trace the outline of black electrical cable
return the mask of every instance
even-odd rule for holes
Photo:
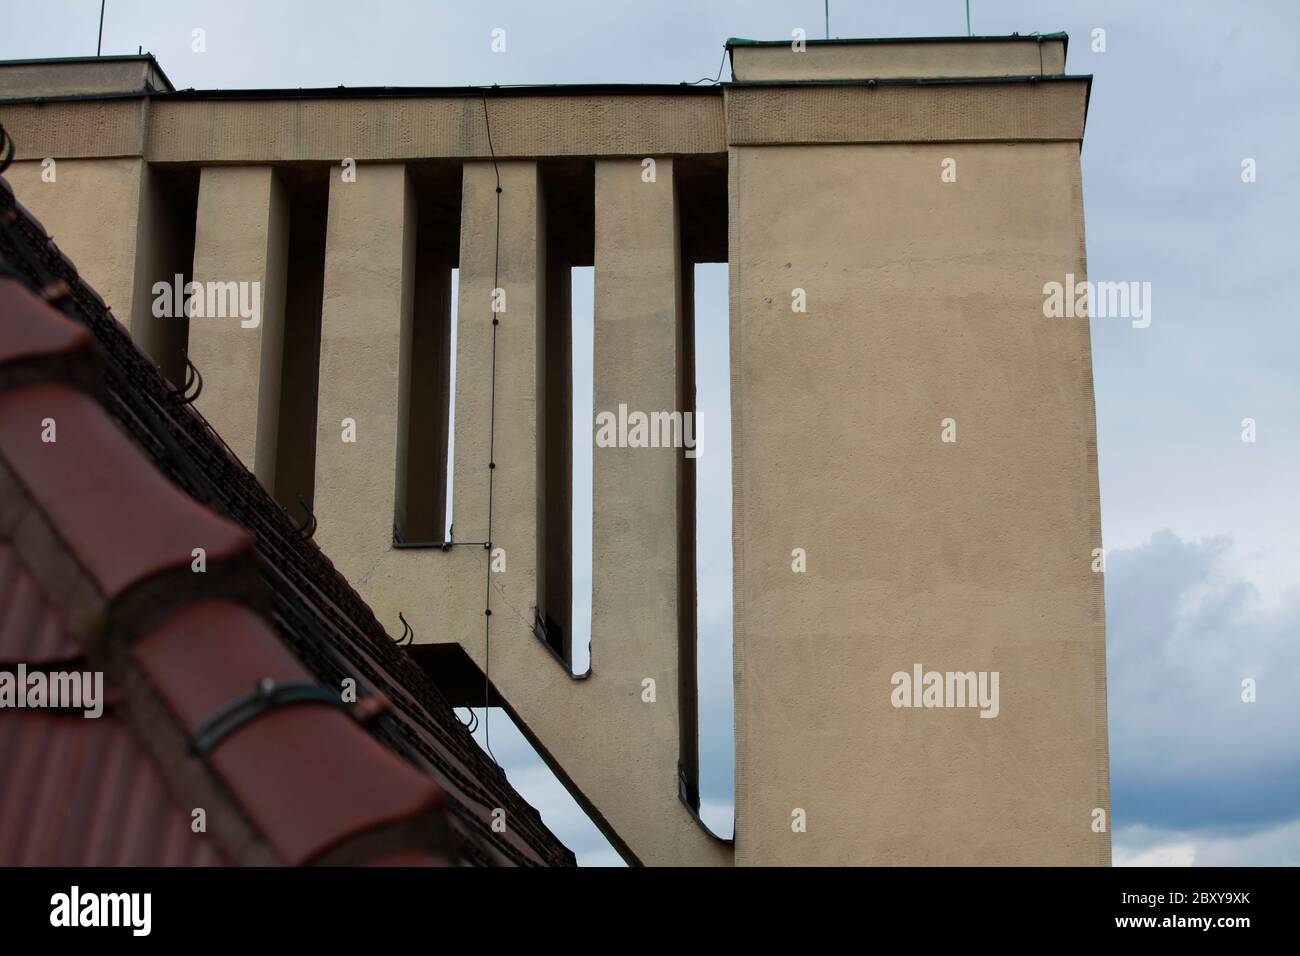
[[[689,83],[683,83],[683,85],[694,86],[704,83],[708,83],[712,85],[716,85],[720,82],[720,78],[726,63],[727,53],[727,49],[724,45],[722,57],[716,77],[712,79],[705,77]]]
[[[490,705],[491,701],[490,658],[491,599],[493,503],[495,460],[495,386],[496,380],[498,316],[494,309],[492,317],[492,346],[489,451],[489,487],[486,541],[483,545],[488,552],[486,564],[485,627],[484,684],[484,739],[486,751],[499,766],[500,764],[490,746]],[[488,145],[493,165],[496,184],[496,209],[493,294],[494,301],[499,284],[501,197],[502,191],[499,170],[492,141],[486,91],[481,96]]]

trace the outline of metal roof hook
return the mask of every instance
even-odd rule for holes
[[[201,394],[203,387],[203,379],[201,374],[189,358],[186,350],[182,349],[182,354],[185,358],[186,368],[185,382],[181,392],[181,400],[183,404],[192,404]],[[190,389],[193,388],[192,395]]]
[[[399,618],[403,625],[404,630],[395,643],[400,645],[413,643],[414,631],[406,620],[403,613],[399,611]]]
[[[0,174],[9,168],[15,154],[15,142],[5,129],[0,123]]]
[[[301,495],[297,495],[297,499],[308,519],[298,529],[305,537],[309,539],[313,537],[317,527],[317,520],[314,514]]]

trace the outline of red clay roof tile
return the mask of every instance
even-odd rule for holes
[[[32,666],[74,661],[81,657],[83,651],[70,637],[57,616],[49,613],[45,600],[28,572],[21,564],[9,543],[0,538],[0,668],[6,668],[22,662]]]
[[[301,703],[274,708],[233,731],[215,746],[207,758],[283,858],[294,865],[308,862],[348,836],[436,809],[438,792],[432,781],[383,748],[341,710],[322,703]],[[312,676],[281,644],[274,631],[253,611],[226,601],[203,601],[177,614],[133,646],[133,654],[190,736],[222,707],[251,693],[263,678],[279,683],[312,682]]]
[[[141,454],[92,397],[61,384],[32,384],[0,394],[0,442],[9,465],[100,590],[110,601],[120,597],[132,587],[163,572],[190,568],[195,547],[205,549],[208,566],[251,551],[251,535],[237,525],[215,515],[184,494],[142,459]],[[55,441],[43,441],[47,421],[53,423]]]

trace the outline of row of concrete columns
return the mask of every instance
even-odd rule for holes
[[[540,445],[538,382],[561,352],[542,335],[546,322],[568,322],[568,271],[547,260],[545,194],[536,162],[466,163],[463,172],[455,397],[454,523],[457,546],[448,552],[392,550],[392,527],[401,492],[402,414],[413,383],[437,371],[412,365],[417,215],[411,180],[403,164],[361,166],[353,180],[334,170],[329,187],[319,354],[314,503],[320,545],[390,626],[403,611],[421,642],[459,642],[490,677],[535,738],[585,796],[588,809],[643,862],[726,864],[729,850],[703,834],[678,802],[679,721],[681,716],[679,621],[680,534],[693,535],[693,515],[682,513],[683,451],[664,448],[597,448],[594,455],[592,676],[574,682],[530,630],[546,548],[539,545],[540,493],[558,458]],[[201,173],[193,273],[196,281],[259,281],[264,299],[262,322],[253,330],[228,319],[191,319],[188,347],[206,382],[198,407],[265,483],[275,474],[281,356],[301,344],[286,338],[283,312],[297,290],[285,287],[288,226],[283,191],[270,167],[210,167]],[[672,161],[660,160],[655,182],[644,182],[639,161],[610,160],[596,162],[594,407],[659,411],[679,409],[683,364],[683,269]],[[488,574],[488,539],[505,555],[506,571]],[[484,581],[491,589],[491,659],[485,637]],[[504,291],[504,311],[492,312],[495,288]]]

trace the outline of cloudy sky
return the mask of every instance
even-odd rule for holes
[[[1142,864],[1300,864],[1300,368],[1300,317],[1285,288],[1299,261],[1300,184],[1286,170],[1300,140],[1300,6],[1294,0],[1160,3],[1125,0],[971,0],[975,34],[1066,30],[1071,36],[1068,72],[1095,76],[1082,156],[1090,277],[1152,283],[1152,324],[1143,330],[1110,319],[1093,321],[1106,576],[1115,862]],[[822,0],[657,0],[653,2],[317,2],[108,0],[104,53],[153,51],[177,88],[691,81],[716,75],[726,37],[787,38],[794,27],[822,36]],[[727,447],[725,268],[705,266],[698,277],[702,428],[700,602],[705,817],[719,832],[730,833],[731,770],[729,479],[725,460],[707,450]],[[0,59],[93,54],[99,0],[45,0],[6,8]],[[614,854],[499,715],[492,744],[516,783],[585,863],[615,863]],[[964,34],[964,0],[875,3],[831,0],[831,34],[846,37]],[[590,354],[590,273],[575,280],[575,355]],[[577,554],[578,619],[587,614],[590,553]],[[589,494],[589,461],[578,457],[576,501]],[[490,52],[491,30],[507,29],[508,53]],[[207,30],[207,52],[191,52],[191,30]],[[589,396],[590,367],[576,369],[576,390]],[[1256,703],[1241,702],[1241,682],[1256,681]],[[1257,182],[1242,183],[1242,161],[1255,160]],[[590,406],[575,411],[579,435],[589,426]],[[1255,420],[1256,442],[1241,441],[1245,418]],[[1090,49],[1096,28],[1105,29],[1105,52]],[[578,521],[577,541],[590,540],[589,522]]]

